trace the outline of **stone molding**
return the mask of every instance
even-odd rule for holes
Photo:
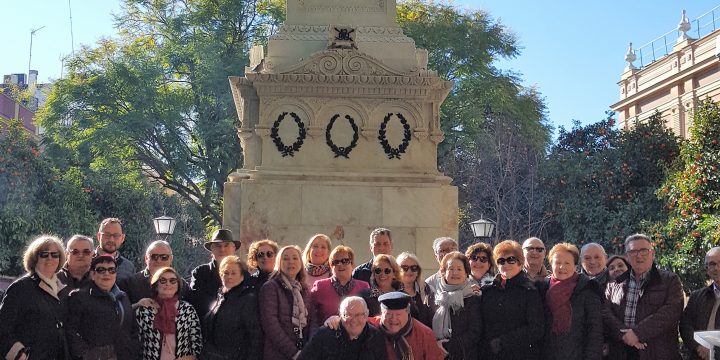
[[[355,42],[401,43],[415,44],[414,40],[405,35],[400,27],[364,26],[356,27],[349,25],[326,25],[322,26],[314,25],[295,25],[285,24],[280,27],[277,33],[271,36],[269,40],[316,41],[327,41],[333,27],[352,27],[356,33]]]

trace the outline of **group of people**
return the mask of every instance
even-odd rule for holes
[[[542,240],[533,237],[522,242],[507,239],[494,246],[478,242],[460,253],[457,242],[448,236],[435,239],[431,246],[439,267],[423,280],[419,258],[408,251],[394,256],[391,230],[378,227],[368,236],[372,260],[356,266],[354,249],[343,245],[333,247],[329,237],[319,233],[310,238],[303,249],[295,245],[281,247],[268,238],[250,244],[246,261],[235,255],[241,244],[228,229],[220,229],[204,244],[210,255],[210,261],[195,268],[186,281],[173,267],[172,247],[162,239],[148,244],[144,257],[145,268],[136,273],[133,263],[119,253],[125,237],[120,219],[103,219],[97,232],[98,247],[90,237],[75,234],[64,244],[55,236],[43,235],[33,240],[24,252],[23,265],[28,273],[11,284],[0,303],[0,356],[6,359],[303,359],[474,359],[556,359],[561,360],[614,359],[680,359],[677,328],[693,359],[709,360],[709,350],[693,340],[693,332],[720,327],[720,248],[711,248],[704,261],[711,284],[692,293],[687,302],[678,276],[655,266],[652,239],[640,233],[626,238],[623,256],[608,257],[601,244],[587,243],[580,249],[569,243],[557,243],[548,252]]]

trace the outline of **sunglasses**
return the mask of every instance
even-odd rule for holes
[[[339,264],[346,265],[350,265],[352,262],[352,260],[348,258],[345,258],[341,259],[337,259],[332,261],[331,264],[334,266],[341,265]]]
[[[400,266],[403,272],[419,272],[420,268],[418,265],[402,265]]]
[[[38,256],[41,258],[46,258],[51,257],[55,259],[57,259],[60,257],[60,253],[59,252],[43,251],[38,254]]]
[[[93,271],[99,274],[105,274],[106,272],[110,274],[115,274],[117,270],[116,267],[107,267],[109,268],[103,267],[96,267]]]
[[[489,258],[485,256],[473,255],[470,258],[470,260],[474,261],[478,261],[482,263],[487,263],[489,260]]]
[[[531,253],[533,251],[539,253],[546,251],[544,247],[526,247],[522,249],[524,249]]]
[[[72,249],[69,253],[75,256],[77,256],[81,255],[81,254],[85,256],[90,256],[93,252],[92,250],[88,249],[81,250],[77,249]]]
[[[501,265],[510,264],[515,264],[519,261],[518,260],[515,256],[509,256],[511,257],[503,258],[498,258],[496,262],[497,262],[497,264],[503,266]]]
[[[266,252],[259,252],[256,254],[256,258],[259,259],[267,258],[270,259],[274,257],[275,255],[276,254],[272,251],[270,250]]]
[[[158,283],[162,285],[164,285],[168,283],[172,285],[174,285],[178,283],[178,279],[173,277],[174,278],[162,278],[158,279]]]
[[[167,261],[169,260],[171,255],[167,254],[151,254],[150,257],[152,261],[157,261],[161,260],[163,261]]]
[[[374,272],[376,275],[380,275],[383,271],[387,276],[387,274],[391,274],[393,271],[393,269],[391,268],[383,268],[385,269],[380,268],[376,268],[375,267]]]

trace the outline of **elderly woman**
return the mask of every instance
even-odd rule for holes
[[[519,243],[513,240],[505,240],[496,245],[493,251],[493,258],[498,270],[498,274],[492,284],[482,286],[481,307],[481,317],[483,328],[483,340],[479,347],[481,351],[481,358],[494,360],[517,359],[540,359],[539,349],[544,330],[543,305],[538,291],[523,271],[524,258],[522,249]]]
[[[350,247],[339,245],[330,254],[330,264],[332,277],[316,281],[310,292],[310,310],[313,322],[312,325],[313,332],[324,323],[327,318],[333,315],[338,315],[338,309],[340,303],[344,297],[354,295],[359,295],[362,290],[369,288],[369,283],[351,278],[354,265],[354,252]]]
[[[476,284],[480,287],[492,283],[495,277],[495,268],[492,262],[492,248],[489,244],[482,243],[477,243],[467,248],[465,255],[469,260],[471,271],[470,277],[472,282]]]
[[[435,310],[428,305],[428,297],[424,290],[425,286],[421,276],[422,270],[418,258],[414,254],[407,252],[403,252],[398,256],[396,260],[400,270],[400,279],[403,284],[403,291],[411,297],[411,316],[429,327],[432,327],[432,320]]]
[[[481,335],[480,306],[480,298],[472,288],[473,284],[469,278],[470,271],[470,265],[466,256],[459,252],[455,251],[447,254],[443,258],[440,265],[441,277],[435,293],[436,310],[432,320],[432,329],[438,342],[448,354],[447,359],[477,359],[477,348]]]
[[[23,265],[27,273],[11,284],[0,306],[0,359],[26,359],[30,357],[40,359],[61,359],[66,357],[66,352],[63,325],[65,321],[58,294],[61,284],[56,275],[66,260],[61,241],[56,236],[42,235],[31,242],[25,251],[23,258]]]
[[[199,358],[203,360],[230,359],[256,360],[261,359],[262,349],[262,332],[259,327],[258,306],[258,299],[255,289],[245,277],[248,271],[247,265],[237,256],[231,255],[223,258],[218,269],[220,273],[222,286],[216,300],[202,322],[204,344]]]
[[[574,245],[567,243],[555,244],[548,254],[548,261],[551,266],[552,272],[550,276],[538,284],[541,295],[544,299],[546,318],[546,328],[543,352],[543,358],[550,360],[589,360],[602,358],[603,326],[601,300],[603,293],[595,280],[591,280],[587,275],[576,272],[580,256],[578,248]]]
[[[254,281],[254,285],[258,289],[267,281],[274,268],[275,262],[275,257],[279,248],[278,244],[274,241],[268,239],[252,242],[249,248],[247,257],[248,261],[248,266],[254,271],[251,275]]]
[[[607,264],[609,281],[613,281],[619,276],[631,269],[631,266],[627,260],[622,256],[618,255],[613,255],[615,256],[610,257]]]
[[[162,267],[153,274],[150,281],[153,298],[157,306],[139,307],[136,311],[136,317],[139,327],[139,332],[142,349],[142,360],[181,359],[186,360],[195,359],[200,354],[202,347],[201,325],[197,314],[193,306],[187,302],[179,300],[179,295],[182,291],[182,284],[181,279],[176,270],[170,267]]]
[[[369,310],[369,317],[380,315],[380,304],[377,298],[382,294],[393,291],[402,291],[403,285],[400,279],[400,269],[395,258],[392,255],[380,254],[374,257],[371,269],[372,275],[370,279],[370,288],[361,291],[360,295],[365,301]]]
[[[317,280],[329,278],[331,275],[329,261],[329,254],[332,247],[331,240],[327,235],[321,234],[316,234],[311,237],[307,243],[303,253],[304,262],[306,274],[306,282],[307,288],[311,288]]]
[[[264,360],[279,360],[296,359],[309,336],[309,323],[310,315],[308,309],[307,289],[305,285],[301,249],[297,246],[284,246],[279,252],[273,273],[260,291],[260,301],[263,305],[260,310],[262,328],[265,334],[264,355]]]

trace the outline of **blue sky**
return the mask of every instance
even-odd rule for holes
[[[610,104],[619,100],[618,81],[625,65],[623,58],[629,41],[639,47],[675,28],[679,22],[682,9],[686,9],[691,20],[720,5],[720,0],[674,0],[595,1],[563,0],[540,1],[534,0],[455,0],[452,4],[469,9],[481,9],[490,13],[516,35],[522,48],[520,56],[514,59],[498,61],[498,67],[520,73],[526,86],[536,86],[545,98],[548,108],[548,119],[556,127],[561,126],[570,127],[574,118],[586,124],[603,119]],[[30,30],[46,26],[33,37],[32,69],[38,69],[41,83],[61,77],[62,65],[61,58],[72,52],[68,1],[72,6],[74,44],[76,50],[83,44],[88,45],[103,37],[113,36],[115,32],[110,14],[120,10],[120,1],[102,0],[0,0],[0,12],[3,16],[3,39],[5,51],[0,56],[0,74],[24,73],[28,70]],[[720,10],[715,10],[715,16],[720,20]]]

